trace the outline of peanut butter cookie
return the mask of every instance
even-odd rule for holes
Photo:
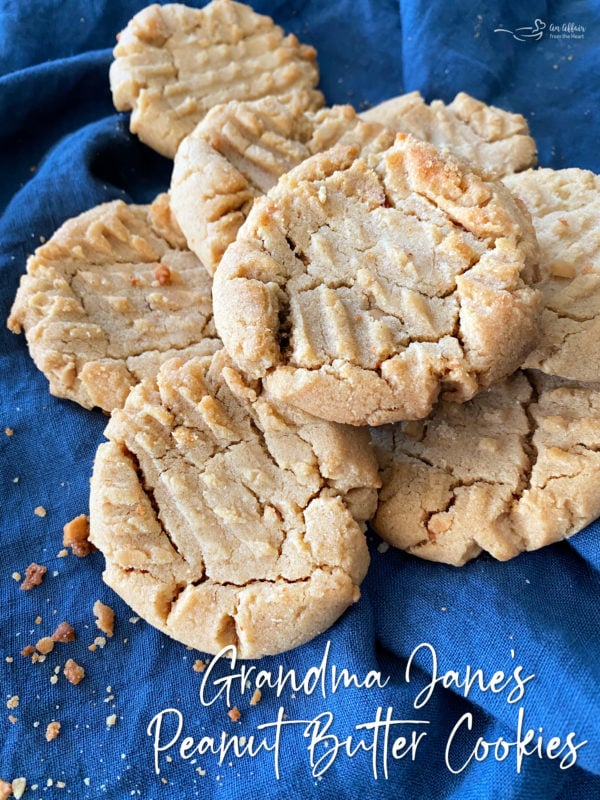
[[[155,381],[144,381],[133,389],[123,409],[114,412],[105,432],[109,441],[99,446],[91,484],[90,513],[91,540],[106,555],[105,581],[144,619],[180,642],[213,654],[226,645],[236,645],[240,657],[252,658],[293,648],[327,629],[359,595],[359,586],[367,569],[369,557],[362,522],[374,512],[379,478],[367,431],[328,423],[279,404],[255,382],[242,378],[222,349],[211,357],[169,360],[163,364]]]
[[[530,211],[540,247],[540,289],[544,292],[545,302],[538,345],[525,361],[525,366],[539,369],[548,374],[579,381],[595,383],[600,379],[600,233],[598,225],[600,210],[600,176],[582,169],[572,168],[562,170],[538,169],[507,177],[505,182],[514,194],[521,199]]]
[[[128,205],[119,200],[100,205],[63,224],[57,232],[30,257],[8,320],[8,327],[17,334],[24,330],[32,359],[49,380],[51,394],[72,400],[87,408],[97,406],[109,412],[123,404],[131,386],[144,377],[155,374],[161,362],[177,353],[190,355],[211,353],[220,347],[213,324],[210,276],[189,248],[171,213],[167,195],[162,193],[150,206]]]
[[[573,535],[600,515],[599,470],[600,384],[585,384],[552,377],[536,370],[518,371],[505,382],[462,405],[441,402],[427,419],[371,429],[381,470],[383,484],[373,528],[389,543],[425,559],[460,565],[486,551],[499,560],[509,559],[524,551],[534,550]]]
[[[130,129],[144,142],[163,155],[172,158],[180,142],[213,106],[235,99],[248,100],[271,95],[287,96],[296,91],[307,91],[315,109],[323,104],[322,94],[314,88],[319,83],[315,48],[300,43],[294,34],[286,35],[270,17],[258,14],[247,5],[229,0],[213,0],[200,10],[180,4],[151,5],[136,14],[119,36],[110,70],[110,83],[115,107],[121,111],[131,110]]]
[[[530,135],[527,121],[522,115],[509,112],[486,104],[461,91],[448,106],[438,99],[427,104],[419,93],[415,91],[386,101],[361,114],[362,119],[378,122],[395,131],[409,133],[442,149],[448,149],[490,178],[497,178],[535,166],[537,158],[537,150],[535,142]]]
[[[360,158],[358,147],[339,146],[310,158],[286,174],[266,196],[256,200],[234,243],[229,246],[214,276],[213,295],[216,328],[235,364],[252,377],[263,379],[270,395],[326,419],[357,425],[372,425],[427,416],[439,396],[462,402],[516,370],[534,344],[543,295],[527,284],[537,276],[537,244],[528,214],[518,205],[502,183],[487,181],[413,137],[399,133],[393,145]]]

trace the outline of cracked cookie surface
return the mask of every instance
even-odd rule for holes
[[[600,515],[600,497],[596,488],[600,463],[600,386],[567,381],[533,370],[518,371],[505,382],[486,391],[463,406],[441,402],[427,419],[371,429],[382,477],[382,487],[373,527],[385,541],[418,557],[459,566],[485,551],[500,560],[508,560],[523,551],[534,550],[575,534]]]
[[[539,369],[549,374],[580,381],[597,382],[600,375],[600,233],[598,222],[600,211],[600,176],[585,170],[574,168],[555,170],[544,168],[506,177],[505,183],[530,211],[540,247],[540,288],[545,296],[545,307],[542,315],[538,345],[525,361],[524,366]]]
[[[162,366],[155,382],[145,381],[133,389],[123,409],[114,412],[105,432],[109,441],[100,446],[94,464],[90,502],[90,538],[106,557],[105,581],[146,620],[174,638],[200,650],[214,654],[229,643],[237,646],[240,657],[259,657],[293,648],[325,630],[357,599],[369,558],[362,524],[375,510],[379,474],[367,431],[328,423],[277,403],[255,382],[245,381],[222,349],[211,357],[169,360]]]
[[[256,200],[234,243],[229,246],[214,275],[213,298],[216,328],[236,366],[253,377],[261,377],[272,395],[323,418],[358,425],[426,417],[439,395],[461,402],[515,370],[533,345],[543,296],[527,284],[536,276],[537,246],[530,220],[502,184],[485,181],[414,137],[398,134],[393,146],[358,159],[359,148],[341,145],[308,159],[281,178],[269,194]]]
[[[115,106],[119,111],[132,110],[130,128],[144,142],[163,155],[172,159],[181,140],[189,134],[210,108],[233,99],[248,100],[271,95],[287,96],[298,90],[307,92],[315,109],[324,103],[321,93],[314,88],[319,82],[315,48],[300,43],[294,34],[285,35],[271,18],[254,12],[249,6],[229,0],[214,0],[199,10],[181,4],[151,5],[139,12],[119,35],[110,70],[110,83]]]
[[[170,195],[174,213],[191,248],[213,274],[227,246],[235,240],[237,233],[247,216],[255,198],[263,195],[275,185],[279,177],[312,155],[328,149],[338,143],[358,145],[364,153],[371,147],[391,146],[396,135],[378,124],[362,121],[351,106],[337,106],[311,111],[304,96],[299,94],[293,103],[270,97],[248,102],[233,101],[212,109],[180,145],[175,156]]]
[[[65,222],[29,259],[8,320],[8,327],[17,334],[24,329],[31,357],[48,379],[52,395],[73,400],[86,408],[97,406],[109,412],[123,404],[130,388],[143,378],[155,374],[161,362],[177,353],[192,355],[212,353],[221,346],[213,324],[210,276],[189,248],[172,215],[166,193],[159,195],[150,206],[128,205],[119,200],[103,204]]]
[[[537,150],[535,142],[530,135],[526,119],[521,115],[488,105],[463,92],[459,93],[449,105],[437,99],[427,104],[417,90],[383,102],[361,114],[363,119],[380,123],[393,130],[411,134],[440,148],[449,150],[491,178],[499,178],[534,166],[537,160]]]

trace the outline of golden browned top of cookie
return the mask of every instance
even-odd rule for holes
[[[233,242],[256,197],[261,196],[274,186],[279,177],[313,154],[321,152],[340,142],[360,146],[362,153],[373,147],[382,147],[393,143],[394,134],[378,124],[361,120],[351,106],[336,106],[310,112],[305,94],[296,93],[292,103],[273,96],[247,102],[233,101],[213,108],[182,142],[176,152],[170,192],[173,209],[190,247],[213,274],[228,244]]]
[[[8,327],[16,333],[25,331],[30,352],[37,366],[48,377],[52,394],[71,399],[88,408],[98,406],[107,411],[122,405],[131,386],[144,376],[154,374],[162,361],[177,352],[208,353],[219,347],[212,319],[211,279],[195,255],[188,250],[181,232],[171,214],[167,194],[162,194],[149,206],[128,205],[119,200],[100,205],[64,223],[55,234],[30,257],[8,320]]]
[[[173,158],[179,144],[211,107],[233,99],[246,100],[272,95],[286,96],[297,90],[306,90],[315,109],[323,103],[322,94],[313,88],[319,83],[315,48],[300,43],[294,34],[286,35],[269,17],[256,13],[247,5],[229,0],[213,0],[199,10],[180,4],[150,5],[135,15],[119,36],[110,70],[110,82],[115,106],[119,110],[132,110],[130,128],[140,139],[163,155]]]
[[[505,183],[530,211],[540,247],[540,289],[544,292],[545,303],[538,345],[525,362],[526,366],[539,369],[549,374],[582,381],[596,382],[600,373],[600,235],[599,231],[600,207],[600,176],[582,169],[571,168],[561,170],[543,169],[531,170],[506,178]]]
[[[597,478],[600,461],[598,434],[600,419],[600,384],[584,384],[547,376],[535,370],[520,371],[463,405],[441,402],[427,419],[372,429],[383,482],[373,527],[389,543],[425,559],[460,565],[484,551],[503,561],[527,550],[534,550],[575,534],[600,514]]]
[[[537,158],[537,150],[535,142],[530,135],[526,119],[520,114],[512,113],[484,103],[463,92],[458,94],[448,106],[439,99],[427,104],[417,90],[388,100],[362,113],[360,117],[370,121],[378,122],[393,130],[412,134],[440,148],[449,150],[491,178],[499,178],[535,165]]]
[[[237,644],[240,656],[253,657],[288,649],[323,631],[355,599],[369,559],[360,523],[374,512],[378,474],[367,431],[327,423],[279,404],[261,390],[260,384],[243,379],[221,349],[212,358],[172,359],[163,364],[155,382],[146,381],[133,389],[123,409],[115,411],[105,431],[110,441],[100,447],[95,463],[90,504],[91,538],[107,558],[107,581],[145,618],[177,639],[207,652],[216,652],[227,644]]]
[[[375,424],[426,416],[439,394],[462,401],[513,371],[533,345],[542,296],[525,282],[536,274],[537,246],[529,218],[501,183],[487,182],[416,138],[399,134],[393,146],[357,159],[358,148],[340,146],[307,160],[283,177],[268,195],[255,201],[252,211],[216,270],[213,288],[215,324],[228,352],[239,367],[255,377],[262,377],[271,394],[325,418],[353,424]]]

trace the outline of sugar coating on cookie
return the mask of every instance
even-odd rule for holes
[[[540,289],[544,292],[545,302],[538,345],[525,361],[525,366],[539,369],[549,374],[580,381],[598,382],[600,372],[600,177],[589,171],[575,168],[556,170],[543,168],[506,177],[505,183],[530,211],[540,247]]]
[[[129,205],[119,200],[103,204],[65,222],[53,236],[28,259],[26,274],[22,277],[7,324],[15,334],[24,330],[30,353],[36,365],[48,378],[52,395],[73,400],[86,408],[99,407],[109,412],[123,404],[131,387],[144,377],[155,374],[162,361],[178,353],[207,354],[221,347],[213,323],[210,276],[189,248],[171,213],[167,195],[160,194],[151,205]]]
[[[542,297],[525,282],[536,276],[537,245],[530,221],[501,183],[487,182],[416,138],[399,133],[392,147],[357,159],[358,148],[339,146],[307,160],[283,177],[265,197],[257,199],[235,242],[227,250],[214,276],[213,297],[216,328],[235,364],[251,376],[263,378],[270,394],[323,418],[358,425],[426,417],[439,395],[462,402],[516,369],[535,342]]]
[[[351,105],[337,106],[310,111],[302,97],[297,97],[294,103],[284,102],[274,96],[253,101],[241,102],[235,101],[213,108],[182,142],[175,156],[170,192],[173,210],[190,247],[213,274],[228,244],[235,240],[237,233],[247,216],[255,198],[263,195],[275,185],[279,177],[312,155],[328,149],[337,143],[356,144],[364,153],[371,147],[390,146],[393,142],[395,134],[377,123],[370,123],[360,119]]]
[[[243,100],[272,95],[286,96],[296,91],[307,91],[315,109],[324,103],[321,93],[315,89],[319,78],[314,47],[300,43],[294,34],[285,35],[271,18],[254,12],[249,6],[229,0],[214,0],[200,10],[180,4],[150,5],[134,16],[119,36],[110,70],[110,83],[115,107],[120,111],[132,110],[130,128],[144,142],[163,155],[173,158],[179,144],[211,107],[234,99]]]
[[[386,101],[360,114],[363,119],[380,123],[393,130],[411,134],[441,149],[448,149],[490,178],[497,178],[535,166],[537,159],[537,148],[524,117],[484,103],[463,92],[458,93],[453,101],[446,105],[442,100],[434,100],[428,105],[417,90]]]
[[[554,378],[534,370],[521,371],[463,405],[441,402],[427,419],[371,429],[383,481],[373,528],[389,543],[421,558],[460,566],[485,551],[500,560],[507,560],[522,552],[534,550],[573,535],[600,515],[600,497],[597,487],[600,464],[600,384],[592,385]]]
[[[257,383],[244,380],[221,349],[212,357],[171,360],[162,365],[155,382],[145,381],[133,389],[123,409],[114,412],[105,432],[109,441],[100,446],[94,463],[90,503],[90,538],[106,557],[105,581],[143,618],[174,638],[200,650],[214,654],[227,645],[235,645],[240,657],[252,658],[293,648],[324,631],[356,600],[369,560],[363,526],[375,509],[379,474],[367,431],[328,423],[274,402]]]

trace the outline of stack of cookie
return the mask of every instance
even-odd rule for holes
[[[150,6],[134,17],[119,37],[109,78],[117,110],[131,110],[131,132],[174,162],[170,189],[147,207],[110,202],[67,222],[30,258],[8,321],[13,332],[25,331],[32,358],[49,379],[51,393],[112,414],[91,477],[91,537],[106,557],[105,579],[139,614],[168,635],[208,653],[234,643],[241,657],[257,657],[295,647],[326,629],[356,599],[369,562],[365,536],[367,520],[385,541],[422,557],[459,565],[485,550],[501,560],[571,535],[600,514],[600,500],[594,494],[600,415],[594,334],[600,243],[593,224],[600,179],[579,170],[532,170],[537,152],[524,119],[460,94],[451,104],[425,103],[417,92],[393,99],[361,115],[349,106],[326,107],[319,91],[315,51],[248,7],[230,0],[214,0],[201,10],[178,5]]]

